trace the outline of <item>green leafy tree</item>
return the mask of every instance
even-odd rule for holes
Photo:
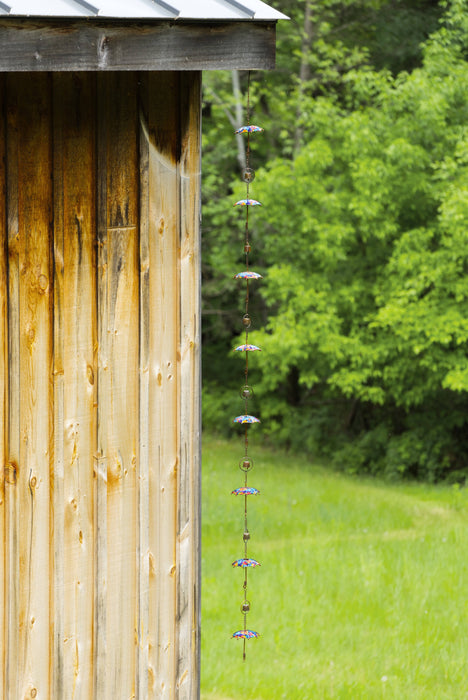
[[[308,116],[313,136],[290,163],[282,160],[271,163],[259,177],[258,194],[266,206],[262,209],[264,254],[270,265],[264,296],[270,311],[268,324],[256,341],[267,349],[262,359],[263,412],[277,437],[312,450],[331,451],[345,468],[410,474],[435,478],[467,468],[466,412],[468,381],[467,229],[468,219],[467,61],[468,37],[465,0],[451,3],[443,25],[426,45],[423,66],[393,79],[390,74],[358,71],[348,73],[348,90],[358,108],[346,112],[332,99],[320,96],[310,103]]]
[[[255,165],[266,163],[254,184],[255,195],[266,206],[254,215],[254,268],[269,274],[256,295],[256,342],[265,348],[261,363],[253,364],[266,434],[276,441],[328,455],[342,468],[433,478],[464,478],[467,463],[466,392],[468,382],[466,301],[467,145],[467,0],[456,0],[438,5],[430,1],[329,0],[325,2],[275,3],[293,19],[279,27],[277,72],[254,76],[253,115],[267,130],[255,143]],[[205,93],[204,323],[206,404],[206,424],[217,427],[225,421],[240,369],[230,350],[239,329],[240,295],[231,277],[241,259],[241,222],[230,205],[241,192],[237,174],[242,155],[234,140],[232,124],[242,107],[235,81],[229,74],[210,74]],[[422,51],[419,44],[433,32]],[[241,75],[240,91],[246,91]]]

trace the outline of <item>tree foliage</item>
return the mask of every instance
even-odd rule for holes
[[[279,59],[280,73],[271,80],[279,98],[279,105],[263,82],[255,105],[269,125],[270,137],[259,156],[265,163],[255,182],[255,196],[266,205],[255,216],[258,241],[256,266],[268,271],[260,295],[255,342],[266,349],[256,370],[263,424],[270,439],[330,456],[343,469],[438,478],[468,476],[467,392],[468,388],[468,229],[468,1],[455,0],[441,4],[329,0],[310,4],[313,28],[304,33],[289,30],[279,47],[295,60],[296,72],[307,79],[288,82],[282,54]],[[206,256],[216,300],[221,296],[216,270],[225,273],[240,229],[235,219],[226,220],[226,198],[218,193],[208,212],[208,221],[217,228],[217,242]],[[413,13],[406,55],[391,53],[393,24],[382,39],[382,54],[376,47],[388,12],[396,7],[401,10],[401,31],[408,13]],[[221,345],[235,333],[236,290],[231,284],[222,292],[232,311],[214,348],[224,356]],[[418,54],[413,39],[433,29],[437,12],[442,20]],[[208,387],[226,380],[214,365],[207,375]],[[229,193],[232,170],[225,168],[225,191]],[[219,107],[230,104],[225,93]]]

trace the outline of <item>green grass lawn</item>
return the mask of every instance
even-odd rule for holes
[[[202,650],[202,699],[209,700],[265,699],[312,700],[343,699],[449,700],[468,699],[468,494],[464,489],[416,484],[394,484],[342,475],[283,452],[255,448],[253,438],[251,452],[255,465],[248,482],[262,492],[249,500],[250,555],[263,564],[249,574],[249,596],[252,606],[247,625],[261,634],[261,638],[247,642],[247,661],[242,663],[242,642],[229,638],[233,631],[242,628],[242,571],[231,567],[231,562],[243,555],[243,498],[229,495],[232,489],[243,484],[237,465],[243,451],[242,440],[229,442],[205,436],[203,446]]]

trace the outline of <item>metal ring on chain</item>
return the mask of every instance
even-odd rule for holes
[[[254,466],[253,462],[254,461],[249,458],[245,457],[239,461],[239,468],[244,472],[248,472],[252,470]]]

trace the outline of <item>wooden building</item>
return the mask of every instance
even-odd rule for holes
[[[257,0],[45,0],[1,0],[0,5],[0,305],[0,607],[0,697],[9,700],[115,700],[199,697],[200,575],[200,142],[201,70],[217,68],[273,68],[276,24],[281,15]]]

